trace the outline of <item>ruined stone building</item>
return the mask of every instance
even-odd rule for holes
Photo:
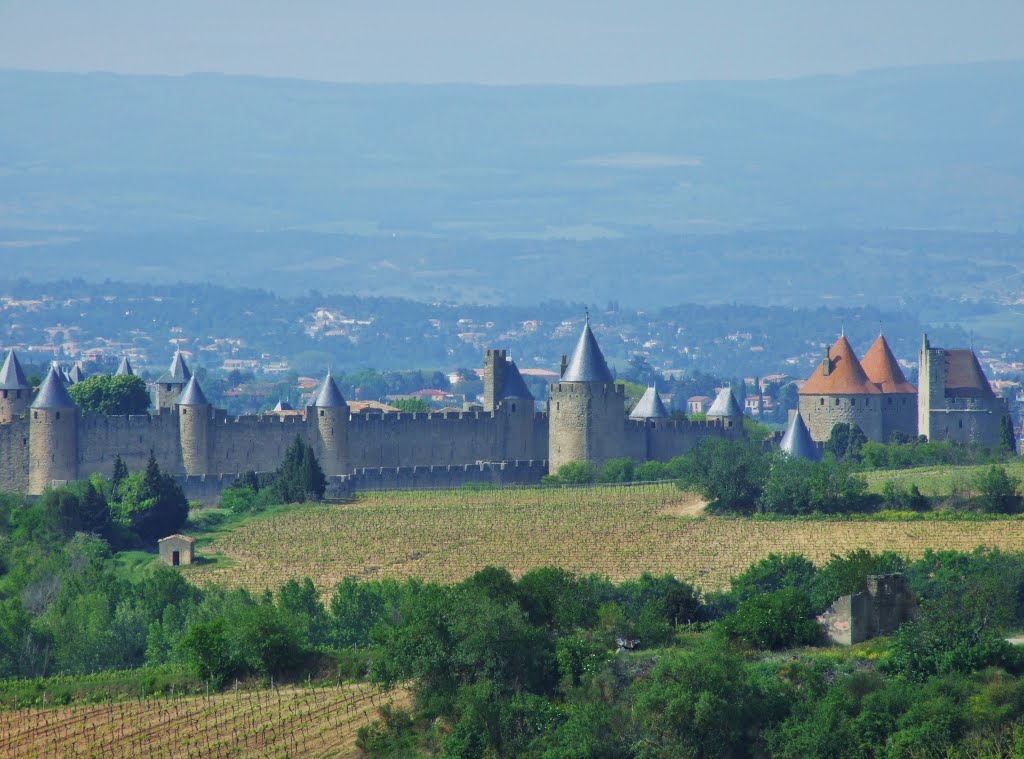
[[[501,350],[485,351],[483,411],[430,413],[352,413],[329,372],[310,406],[294,414],[273,413],[235,417],[211,405],[180,351],[175,354],[167,371],[152,382],[153,413],[128,416],[111,416],[80,412],[68,394],[62,374],[53,367],[34,396],[14,353],[9,354],[0,375],[0,489],[40,494],[48,486],[100,473],[109,477],[117,455],[132,469],[142,469],[152,450],[161,468],[178,476],[190,498],[213,499],[242,471],[274,471],[296,435],[312,445],[334,490],[457,487],[467,482],[534,483],[566,462],[585,461],[599,466],[609,459],[667,460],[682,453],[707,436],[742,436],[742,414],[731,392],[717,400],[704,422],[672,421],[653,388],[627,417],[623,388],[614,381],[588,320],[570,358],[563,358],[562,376],[552,384],[546,410],[539,410],[515,363]],[[126,360],[118,372],[132,372]]]

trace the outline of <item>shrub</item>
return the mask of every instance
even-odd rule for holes
[[[816,643],[820,636],[820,628],[813,617],[810,598],[806,592],[790,588],[752,597],[740,603],[735,613],[724,618],[720,623],[725,634],[752,647],[775,649]]]
[[[1004,467],[993,465],[978,474],[974,483],[979,493],[978,502],[982,510],[987,513],[1016,513],[1020,507],[1020,499],[1017,493],[1018,481],[1009,475]]]

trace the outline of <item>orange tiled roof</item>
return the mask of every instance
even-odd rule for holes
[[[869,380],[878,386],[883,393],[897,393],[916,394],[917,390],[912,384],[907,381],[898,363],[883,336],[879,335],[861,361],[861,365]]]
[[[802,395],[857,395],[878,394],[882,392],[879,387],[869,380],[847,339],[842,335],[831,348],[829,354],[831,361],[831,371],[827,376],[824,371],[825,359],[821,362],[798,393]]]

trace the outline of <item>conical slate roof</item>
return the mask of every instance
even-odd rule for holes
[[[193,375],[189,379],[188,383],[179,396],[176,401],[176,405],[183,406],[197,406],[210,405],[202,390],[198,381],[197,377]]]
[[[831,365],[829,373],[825,374],[825,359],[820,363],[806,383],[798,392],[802,395],[852,395],[879,394],[883,391],[869,379],[846,337],[842,335],[830,349],[829,356]]]
[[[278,402],[272,410],[274,412],[293,411],[294,409],[291,404],[285,401],[278,400]]]
[[[883,393],[897,393],[916,394],[916,388],[907,381],[901,369],[884,336],[879,335],[861,361],[861,365],[869,380],[880,388]]]
[[[706,417],[739,417],[744,414],[730,387],[725,387],[720,390],[715,400],[706,413]]]
[[[330,372],[328,372],[315,400],[313,406],[320,408],[339,408],[347,405]]]
[[[0,371],[0,390],[17,390],[30,389],[29,385],[19,361],[16,356],[13,350],[10,350]]]
[[[123,356],[115,374],[115,376],[134,376],[134,372],[127,357],[128,356]]]
[[[63,409],[76,408],[74,403],[67,391],[57,368],[52,366],[40,387],[36,397],[31,405],[32,409]]]
[[[67,374],[71,384],[76,384],[84,380],[87,376],[82,368],[78,364],[74,364]]]
[[[185,362],[180,350],[176,350],[170,366],[157,380],[156,383],[171,384],[185,384],[191,379],[192,374]]]
[[[655,387],[649,387],[638,402],[630,414],[630,418],[637,419],[668,418],[669,414]]]
[[[501,399],[513,399],[532,400],[534,399],[515,363],[511,360],[507,360],[507,365],[504,385],[502,389]]]
[[[780,449],[791,456],[812,461],[819,460],[820,454],[810,435],[809,431],[800,414],[795,412],[780,443]]]
[[[57,367],[59,377],[65,386],[66,387],[72,385],[71,377],[69,371],[61,367]]]
[[[573,353],[561,380],[567,382],[580,382],[613,383],[614,379],[609,369],[602,352],[590,327],[588,317]]]

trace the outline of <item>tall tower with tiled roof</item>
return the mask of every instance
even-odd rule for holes
[[[973,350],[935,348],[930,343],[927,336],[923,334],[919,362],[918,433],[933,441],[948,440],[963,443],[978,443],[990,446],[998,445],[1000,424],[1009,412],[1007,402],[994,393]]]
[[[616,384],[590,325],[588,316],[573,353],[559,381],[551,384],[549,395],[549,471],[555,473],[563,464],[580,461],[599,466],[609,459],[622,456],[624,452],[625,397],[623,387]]]
[[[841,423],[859,426],[869,440],[883,441],[882,408],[882,391],[867,375],[845,335],[841,335],[834,345],[826,351],[826,355],[799,392],[799,411],[814,441],[828,440],[835,425]]]
[[[881,404],[882,441],[888,441],[897,433],[913,438],[917,436],[918,421],[917,416],[917,388],[908,382],[900,366],[883,335],[879,335],[861,360],[862,367],[869,380],[881,389],[882,397],[878,400]]]

